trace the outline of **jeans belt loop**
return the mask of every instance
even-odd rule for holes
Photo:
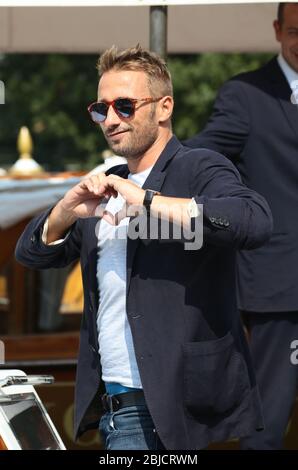
[[[118,411],[119,407],[119,403],[120,404],[116,397],[116,396],[111,395],[113,396],[108,395],[108,403],[110,411],[113,412]]]
[[[102,394],[102,404],[105,411],[114,412],[118,410],[119,408],[119,402],[116,397],[112,395],[108,395],[106,392],[103,396]]]

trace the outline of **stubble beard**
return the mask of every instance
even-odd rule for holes
[[[158,135],[158,125],[155,123],[156,105],[157,104],[153,103],[151,109],[148,119],[147,124],[137,131],[136,130],[134,125],[130,125],[128,129],[128,142],[121,144],[114,143],[107,141],[112,151],[117,155],[122,156],[128,160],[138,160],[147,152],[157,139]]]
[[[130,129],[127,134],[128,138],[128,142],[124,143],[118,143],[108,142],[110,147],[115,154],[125,157],[128,161],[129,159],[136,160],[144,155],[148,149],[152,146],[157,139],[158,135],[158,128],[156,125],[152,126],[149,122],[148,125],[137,131],[133,128]]]

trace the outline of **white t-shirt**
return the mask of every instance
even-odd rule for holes
[[[98,241],[98,252],[97,277],[100,295],[97,322],[99,349],[102,371],[102,379],[106,382],[116,382],[128,387],[138,388],[142,387],[135,355],[131,331],[126,314],[126,260],[127,234],[129,218],[122,219],[118,226],[113,226],[104,220],[100,222]],[[125,202],[121,195],[116,198],[111,197],[105,209],[114,214],[122,208]],[[147,178],[152,167],[144,171],[136,174],[129,174],[128,178],[141,187]]]

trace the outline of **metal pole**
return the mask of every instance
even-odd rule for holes
[[[150,6],[150,50],[155,52],[165,59],[167,54],[167,6]]]

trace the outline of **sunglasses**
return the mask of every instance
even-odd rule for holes
[[[110,106],[112,106],[116,114],[122,119],[127,119],[133,117],[136,109],[137,102],[150,103],[159,101],[162,97],[155,99],[150,97],[150,98],[137,99],[127,98],[118,98],[112,101],[95,102],[89,105],[88,110],[90,114],[92,120],[96,123],[100,123],[104,122],[107,117],[108,111]]]

